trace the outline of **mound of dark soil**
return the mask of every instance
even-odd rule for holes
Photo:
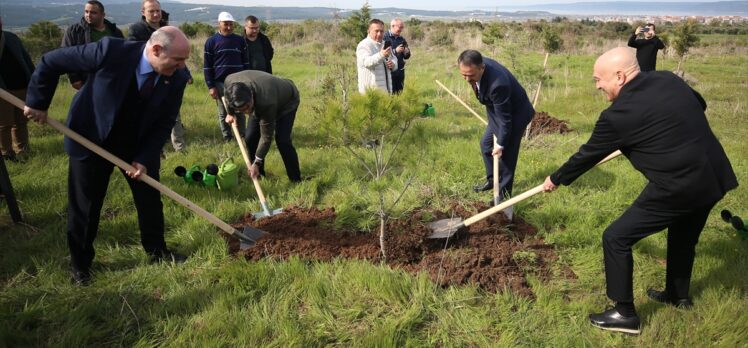
[[[532,120],[530,130],[530,136],[533,137],[542,134],[563,134],[573,131],[569,127],[567,121],[560,120],[550,115],[546,112],[537,112]]]
[[[433,240],[424,238],[431,233],[426,223],[453,216],[438,212],[429,212],[421,210],[401,219],[391,220],[387,226],[388,236],[385,242],[388,257],[387,264],[413,273],[426,272],[437,283],[443,286],[473,283],[488,291],[495,292],[507,288],[518,294],[533,297],[532,293],[525,275],[530,272],[542,280],[549,280],[552,274],[551,266],[557,258],[554,249],[536,235],[537,230],[516,215],[513,223],[508,223],[502,214],[497,214],[461,230],[449,240]],[[244,251],[238,251],[238,241],[228,236],[231,252],[251,260],[257,260],[267,257],[287,258],[294,255],[307,259],[327,261],[337,257],[362,259],[380,262],[381,257],[378,234],[334,229],[335,213],[333,209],[306,209],[292,206],[277,216],[256,220],[248,213],[241,225],[251,225],[269,233],[258,240],[256,246]],[[452,210],[456,216],[466,218],[472,215],[462,206],[454,206]],[[561,269],[563,276],[574,279],[574,275],[569,269]],[[474,207],[481,211],[485,209],[486,205]]]

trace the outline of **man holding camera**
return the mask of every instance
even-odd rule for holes
[[[384,22],[378,19],[373,19],[369,22],[368,35],[357,45],[356,56],[358,75],[358,89],[361,94],[365,93],[367,89],[378,88],[391,93],[393,92],[392,76],[391,72],[398,69],[397,61],[392,54],[391,41],[383,41],[384,35]]]
[[[404,22],[399,18],[395,18],[391,22],[389,31],[384,34],[384,42],[391,42],[390,47],[392,47],[392,54],[396,57],[397,63],[397,68],[391,71],[392,83],[392,90],[393,94],[398,94],[404,89],[405,67],[405,60],[409,59],[411,54],[407,41],[401,36],[402,31],[404,28]]]
[[[655,24],[649,23],[644,27],[639,26],[631,36],[628,42],[628,46],[636,49],[636,57],[641,71],[652,71],[656,70],[656,60],[658,50],[665,49],[665,44],[655,35]],[[644,38],[638,38],[641,34]]]

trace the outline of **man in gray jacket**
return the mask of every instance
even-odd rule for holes
[[[229,107],[226,123],[234,123],[234,113],[250,114],[254,112],[260,123],[259,131],[255,127],[252,132],[259,132],[259,136],[248,132],[245,136],[252,164],[249,170],[249,175],[254,178],[264,175],[263,165],[274,136],[286,169],[288,177],[292,182],[301,182],[301,177],[297,152],[292,143],[291,134],[300,100],[298,89],[291,80],[280,78],[261,71],[251,70],[246,70],[228,75],[225,80],[225,94]]]

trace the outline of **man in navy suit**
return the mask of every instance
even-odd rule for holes
[[[123,172],[131,189],[138,214],[142,245],[153,261],[169,260],[182,263],[186,257],[168,250],[164,239],[164,220],[162,203],[158,191],[137,179],[146,172],[155,179],[159,179],[160,151],[169,136],[179,111],[188,77],[183,70],[190,51],[188,40],[177,27],[163,27],[153,33],[148,42],[134,42],[113,38],[105,38],[95,43],[58,49],[43,56],[32,77],[29,85],[24,113],[27,117],[41,123],[46,121],[48,108],[52,100],[60,75],[72,72],[89,74],[89,78],[73,99],[67,121],[68,127],[137,168],[136,172]],[[68,199],[68,244],[71,254],[72,278],[75,283],[86,284],[90,281],[90,268],[94,255],[93,243],[97,232],[100,214],[113,165],[66,136],[64,143],[65,149],[69,156]]]
[[[485,167],[487,180],[484,184],[473,187],[476,192],[491,190],[493,186],[493,155],[500,155],[500,188],[499,193],[502,200],[512,193],[514,174],[516,168],[521,140],[525,129],[534,116],[535,112],[524,89],[510,72],[503,66],[491,59],[485,58],[477,50],[464,50],[458,58],[460,73],[471,86],[481,104],[485,105],[488,116],[488,125],[481,140],[481,150]],[[498,147],[494,149],[493,135],[497,138]],[[511,211],[505,211],[507,215],[511,220]]]
[[[730,163],[721,145],[711,130],[704,113],[707,104],[700,95],[674,74],[664,71],[640,72],[634,50],[624,47],[617,47],[600,56],[594,66],[593,75],[597,89],[604,91],[612,105],[602,112],[588,141],[563,165],[545,180],[544,189],[552,192],[559,184],[568,185],[606,156],[618,149],[628,158],[632,165],[648,179],[648,184],[629,208],[604,231],[602,239],[608,297],[616,302],[615,308],[589,316],[592,324],[603,329],[639,334],[640,322],[633,303],[633,265],[632,248],[639,240],[667,228],[667,265],[664,291],[649,289],[647,295],[655,301],[685,308],[692,306],[689,296],[690,279],[695,255],[695,247],[712,207],[730,190],[739,185]]]

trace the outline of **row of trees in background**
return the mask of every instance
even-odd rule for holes
[[[473,37],[480,37],[483,44],[493,48],[508,40],[521,41],[522,48],[545,51],[551,53],[562,51],[574,53],[589,47],[599,47],[605,39],[627,39],[636,26],[646,23],[601,22],[588,20],[574,21],[560,18],[549,21],[541,20],[532,20],[524,22],[492,22],[488,23],[472,22],[423,21],[413,18],[407,21],[404,35],[412,42],[421,42],[423,47],[435,47],[452,48],[455,43],[455,36],[459,33],[466,33]],[[346,19],[339,22],[315,20],[288,23],[270,22],[262,22],[261,29],[277,44],[321,43],[326,47],[337,51],[355,48],[355,44],[366,36],[366,32],[371,15],[370,8],[366,4],[360,11],[356,11]],[[748,35],[748,23],[726,25],[713,23],[706,26],[691,20],[679,23],[658,25],[658,35],[671,48],[676,55],[682,58],[699,43],[699,34],[722,32],[727,34]],[[21,35],[27,48],[34,59],[38,59],[42,53],[58,47],[62,39],[63,32],[60,27],[50,21],[43,21],[31,25],[29,29]],[[180,28],[190,37],[206,37],[215,33],[215,28],[208,23],[181,23]],[[330,34],[337,31],[340,35]]]

